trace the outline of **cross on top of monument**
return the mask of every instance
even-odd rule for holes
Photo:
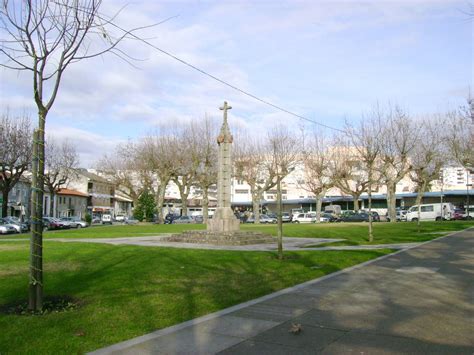
[[[232,109],[232,107],[228,105],[227,101],[224,101],[224,105],[218,109],[224,111],[224,117],[219,136],[218,135],[217,141],[219,144],[224,143],[231,143],[233,142],[233,138],[230,132],[227,119],[227,111],[231,109]]]

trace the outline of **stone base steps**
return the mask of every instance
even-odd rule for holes
[[[230,232],[195,231],[185,231],[180,234],[174,234],[161,240],[169,242],[192,243],[220,245],[242,245],[261,244],[276,243],[277,239],[269,235],[263,233],[242,231]]]

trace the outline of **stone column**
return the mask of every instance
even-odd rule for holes
[[[216,210],[212,218],[208,221],[207,228],[208,230],[216,232],[227,232],[238,231],[240,226],[240,222],[235,216],[231,208],[231,190],[232,168],[232,148],[233,138],[230,132],[227,120],[227,111],[233,107],[228,106],[227,102],[224,102],[224,106],[219,109],[224,110],[224,118],[219,135],[217,138],[217,142],[219,146],[218,157],[218,175],[217,192],[218,198]]]

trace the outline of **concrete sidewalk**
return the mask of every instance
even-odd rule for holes
[[[214,354],[313,354],[317,353],[332,354],[474,354],[474,229],[460,232],[372,261],[234,307],[99,350],[93,354]],[[293,324],[301,325],[301,332],[294,334],[289,331]]]

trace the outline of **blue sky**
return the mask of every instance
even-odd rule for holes
[[[467,1],[330,1],[137,1],[132,2],[105,0],[103,12],[111,15],[124,4],[129,3],[117,20],[121,26],[129,28],[155,23],[172,16],[176,17],[159,26],[141,33],[155,45],[249,92],[314,120],[340,128],[344,120],[356,120],[377,101],[397,103],[406,108],[413,116],[443,111],[463,103],[473,80],[473,39],[472,22],[464,12],[468,10]],[[246,97],[198,73],[143,44],[128,42],[121,47],[134,56],[145,60],[136,63],[138,70],[111,56],[85,61],[70,67],[63,80],[58,99],[48,118],[47,127],[49,134],[75,142],[84,166],[92,166],[95,159],[112,150],[118,142],[144,135],[158,125],[197,119],[205,114],[220,116],[218,108],[225,99],[234,107],[229,116],[231,126],[250,129],[255,133],[262,133],[276,122],[283,122],[294,128],[303,126],[302,121]],[[27,109],[34,116],[30,76],[6,71],[1,69],[0,97],[2,106],[17,110]],[[305,129],[313,128],[311,124],[304,123]]]

